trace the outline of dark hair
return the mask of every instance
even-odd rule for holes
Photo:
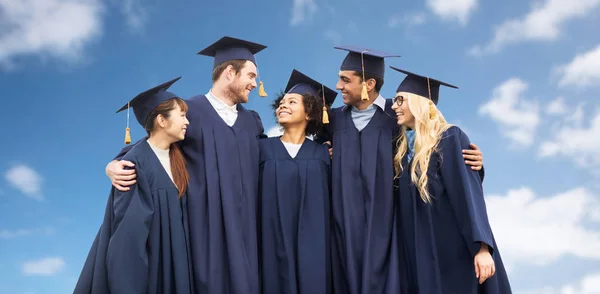
[[[236,74],[239,74],[242,69],[243,69],[245,65],[247,60],[235,59],[237,60],[230,60],[222,63],[215,67],[212,73],[212,83],[216,82],[226,68],[230,65],[232,66]]]
[[[375,90],[379,94],[384,83],[384,79],[382,77],[375,75],[367,73],[365,73],[365,78],[366,80],[373,79],[376,81]],[[360,71],[354,71],[354,75],[359,77],[360,79],[360,83],[364,82],[363,81],[363,73]]]
[[[305,93],[302,97],[302,101],[305,111],[309,118],[305,132],[306,135],[315,135],[319,130],[322,124],[323,104],[323,97],[315,96],[309,93]],[[272,104],[273,109],[276,116],[276,111],[279,106],[281,101],[286,94],[282,91],[276,95],[277,97]]]
[[[169,155],[170,159],[171,171],[173,176],[173,180],[179,191],[179,198],[186,192],[189,180],[189,176],[184,157],[179,147],[175,142],[170,147]],[[184,100],[180,98],[171,98],[157,106],[148,117],[143,128],[147,131],[148,135],[155,130],[156,122],[157,115],[162,115],[165,119],[169,119],[169,112],[174,109],[178,105],[182,111],[187,112],[188,107]]]

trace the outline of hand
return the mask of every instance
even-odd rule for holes
[[[332,152],[331,141],[327,141],[322,144],[326,144],[330,147],[328,148],[329,152],[330,158],[332,158]]]
[[[466,164],[471,166],[471,169],[477,171],[481,170],[483,166],[483,162],[482,153],[479,149],[478,146],[471,142],[470,147],[473,149],[462,150],[464,159]]]
[[[130,186],[136,183],[136,174],[135,169],[125,170],[124,167],[133,167],[135,166],[132,162],[123,160],[119,161],[114,160],[106,166],[106,174],[109,178],[113,186],[117,189],[124,192],[130,190],[129,186]]]
[[[484,284],[485,280],[491,277],[495,274],[495,266],[494,261],[486,246],[486,248],[481,249],[474,258],[474,263],[476,276],[479,280],[479,284]]]

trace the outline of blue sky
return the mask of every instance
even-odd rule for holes
[[[274,119],[268,106],[276,93],[284,87],[293,67],[333,87],[345,52],[332,49],[336,45],[358,45],[402,55],[386,63],[458,85],[460,90],[442,89],[439,106],[449,121],[462,127],[483,152],[486,174],[484,185],[489,215],[516,294],[600,293],[600,111],[597,94],[600,84],[600,39],[596,36],[600,21],[600,0],[515,0],[491,3],[478,0],[370,1],[307,0],[211,2],[210,7],[189,1],[89,0],[0,0],[0,85],[2,100],[0,166],[0,284],[6,293],[71,293],[103,215],[110,184],[103,168],[122,146],[126,116],[114,112],[140,91],[178,76],[184,77],[170,89],[186,98],[209,91],[212,60],[196,53],[225,34],[269,46],[256,56],[269,98],[260,98],[254,90],[247,106],[258,111],[267,130],[274,128]],[[391,98],[403,75],[388,69],[382,95]],[[140,127],[131,127],[134,140],[144,135]]]

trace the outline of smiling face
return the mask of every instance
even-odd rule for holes
[[[403,125],[413,130],[415,126],[415,117],[411,111],[409,105],[408,101],[410,98],[408,93],[404,92],[397,92],[392,108],[395,112],[397,116],[397,121],[398,125]]]
[[[347,70],[343,71],[339,71],[339,79],[336,85],[337,90],[341,91],[344,104],[349,105],[358,105],[361,101],[361,96],[362,84],[361,79],[354,71]]]
[[[294,93],[286,94],[281,100],[276,110],[276,114],[277,122],[285,128],[290,125],[305,125],[308,123],[309,119],[304,106],[303,99],[302,95]]]
[[[186,112],[177,104],[176,104],[175,108],[168,112],[168,116],[164,125],[161,125],[166,135],[176,141],[184,140],[185,136],[189,122],[186,116]]]
[[[229,68],[225,70],[231,70],[233,75],[227,88],[227,92],[229,93],[231,97],[235,99],[234,103],[247,103],[249,99],[249,95],[251,91],[257,87],[256,79],[257,77],[257,69],[254,63],[250,61],[246,61],[244,65],[239,72],[235,73],[235,70]]]

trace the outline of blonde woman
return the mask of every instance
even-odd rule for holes
[[[397,150],[394,160],[398,189],[398,216],[399,250],[404,293],[416,294],[453,293],[468,294],[472,293],[501,294],[511,293],[509,282],[488,220],[480,176],[465,164],[461,150],[467,149],[470,143],[469,138],[456,126],[448,124],[436,106],[438,100],[440,85],[456,87],[439,81],[391,67],[407,75],[398,88],[392,109],[396,112],[400,132],[397,143]]]

